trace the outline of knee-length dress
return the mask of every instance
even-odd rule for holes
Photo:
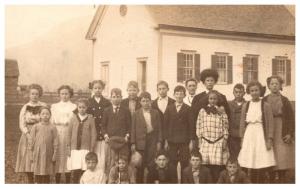
[[[45,124],[39,123],[35,125],[34,125],[31,131],[31,135],[33,139],[33,169],[34,175],[50,175],[54,174],[54,164],[52,160],[53,156],[57,151],[58,142],[57,133],[56,127],[52,124]]]
[[[19,142],[17,156],[17,160],[16,165],[15,172],[32,172],[32,161],[31,163],[32,158],[32,154],[30,153],[30,149],[26,135],[28,132],[30,135],[30,132],[34,124],[38,123],[40,118],[39,115],[39,110],[41,106],[46,106],[46,104],[42,102],[33,103],[31,102],[27,102],[22,108],[20,112],[19,119],[19,127],[22,132],[22,134]]]
[[[283,103],[280,94],[276,95],[277,94],[271,94],[267,96],[267,102],[271,105],[274,118],[274,152],[276,163],[275,170],[281,170],[290,169],[295,167],[295,148],[294,143],[288,144],[283,141],[282,129],[283,125],[282,113]]]
[[[196,133],[199,140],[199,146],[200,152],[202,156],[202,164],[207,165],[225,165],[229,156],[229,151],[227,145],[224,148],[224,141],[227,141],[228,137],[228,119],[226,113],[214,114],[210,113],[209,115],[203,107],[198,114],[196,129]]]
[[[67,146],[69,134],[69,124],[70,120],[73,115],[73,111],[76,109],[76,105],[69,101],[67,102],[62,102],[61,100],[61,102],[54,104],[51,106],[52,118],[51,120],[56,127],[58,134],[58,148],[57,157],[56,161],[55,168],[56,173],[59,173],[70,172],[67,167],[68,155],[68,151]]]
[[[275,165],[275,161],[273,149],[267,150],[264,134],[263,128],[261,104],[262,104],[262,101],[254,102],[250,100],[248,111],[246,115],[246,120],[247,126],[244,134],[242,146],[239,154],[238,159],[240,166],[247,168],[257,169],[269,167]]]

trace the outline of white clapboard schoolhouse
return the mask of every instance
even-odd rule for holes
[[[86,39],[93,42],[93,79],[103,79],[107,84],[105,91],[106,96],[110,89],[117,87],[121,88],[125,97],[128,80],[137,80],[141,90],[149,91],[154,99],[156,95],[156,83],[160,80],[168,81],[170,88],[169,96],[172,96],[174,87],[178,84],[182,84],[187,79],[193,77],[199,79],[199,74],[203,69],[210,68],[216,69],[220,75],[218,83],[215,88],[226,95],[228,99],[233,99],[232,90],[234,84],[239,83],[247,84],[250,80],[256,79],[266,85],[266,78],[273,74],[282,76],[285,82],[283,94],[295,101],[295,18],[284,5],[169,5],[103,5],[98,8],[87,32]],[[199,92],[203,91],[204,87],[200,82],[198,88]]]

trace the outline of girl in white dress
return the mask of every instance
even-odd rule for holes
[[[264,181],[266,172],[273,166],[275,165],[275,160],[274,156],[273,147],[274,127],[272,110],[270,106],[267,102],[261,100],[260,97],[264,96],[265,89],[260,83],[256,81],[252,81],[247,85],[246,92],[251,95],[252,98],[253,99],[243,105],[241,115],[240,131],[240,135],[242,139],[242,146],[238,158],[240,165],[245,168],[251,169],[251,175],[250,175],[252,183],[263,183]]]
[[[73,90],[70,86],[66,85],[62,85],[58,90],[59,96],[61,101],[51,106],[52,117],[52,121],[55,126],[56,126],[58,134],[58,146],[56,162],[55,167],[56,174],[55,179],[56,179],[56,183],[60,183],[61,174],[65,172],[66,182],[66,183],[70,183],[70,178],[71,174],[67,167],[68,156],[70,155],[70,149],[67,145],[69,134],[69,124],[70,120],[73,115],[73,111],[75,110],[77,106],[70,101],[70,99],[73,95]]]

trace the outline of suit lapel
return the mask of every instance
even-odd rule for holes
[[[146,122],[143,114],[143,110],[141,108],[139,111],[139,115],[141,119],[141,120],[143,123],[143,128],[147,129],[146,128]]]

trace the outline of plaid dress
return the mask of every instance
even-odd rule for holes
[[[229,155],[228,147],[223,147],[223,142],[228,140],[228,119],[226,113],[218,113],[214,114],[212,113],[208,114],[203,107],[198,114],[196,129],[196,133],[199,140],[199,148],[203,159],[201,164],[208,165],[225,165]]]

